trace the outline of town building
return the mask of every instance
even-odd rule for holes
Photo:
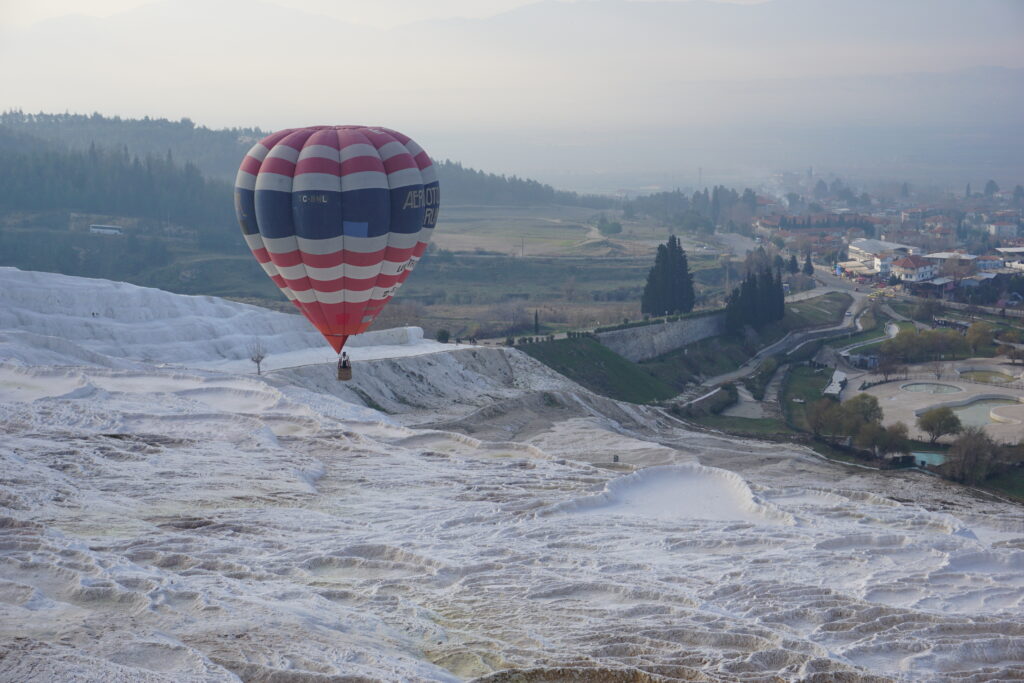
[[[918,282],[934,278],[936,274],[936,265],[932,262],[918,255],[912,254],[893,262],[891,267],[892,273],[905,282]]]

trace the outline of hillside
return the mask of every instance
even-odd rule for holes
[[[175,122],[159,118],[134,119],[99,115],[30,113],[7,111],[0,114],[0,154],[16,150],[24,154],[40,150],[96,153],[141,160],[148,167],[155,160],[177,160],[181,164],[194,166],[209,182],[219,186],[233,183],[240,162],[251,146],[271,132],[253,128],[212,129],[197,125],[187,117]],[[538,181],[474,169],[445,158],[444,150],[429,150],[437,165],[438,174],[447,204],[520,205],[544,205],[559,204],[606,209],[615,203],[610,198],[557,190]],[[152,204],[153,187],[148,193],[124,192],[142,202]],[[47,179],[27,178],[24,182],[33,190],[45,184]],[[102,169],[94,165],[87,170],[90,175],[103,179]],[[231,210],[230,187],[224,204]],[[62,203],[46,205],[55,208],[68,208]],[[118,198],[114,192],[106,191],[104,197]],[[109,212],[116,212],[111,204],[103,209]],[[15,167],[22,167],[24,160],[18,159]],[[85,206],[77,205],[69,208],[84,210]],[[10,167],[11,161],[0,157]]]

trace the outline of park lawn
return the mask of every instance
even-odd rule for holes
[[[854,302],[850,295],[838,292],[831,292],[825,295],[787,304],[785,317],[775,325],[780,325],[785,332],[828,324],[837,324],[842,321],[845,311]]]
[[[788,422],[794,428],[806,432],[810,431],[806,418],[805,410],[807,406],[822,398],[822,392],[831,380],[832,372],[831,368],[821,368],[817,369],[804,365],[793,367],[783,384],[782,397],[782,406]],[[805,403],[795,403],[793,398],[802,399]]]
[[[561,374],[596,393],[615,399],[635,403],[649,403],[668,399],[676,395],[677,391],[665,381],[646,372],[638,365],[620,356],[590,337],[576,338],[520,345],[515,347]]]
[[[876,339],[881,339],[885,337],[887,324],[892,319],[883,313],[876,317],[870,309],[861,317],[861,324],[864,329],[860,332],[849,337],[841,338],[837,339],[828,345],[834,348],[844,348],[856,344]]]
[[[863,354],[879,353],[881,346],[888,338],[887,337],[881,339],[875,343],[860,347],[857,350],[858,353]],[[900,321],[896,323],[900,332],[916,329],[914,323],[907,321]]]

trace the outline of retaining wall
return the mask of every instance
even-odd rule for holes
[[[641,326],[620,330],[597,333],[597,337],[602,344],[624,357],[634,362],[648,360],[704,339],[722,334],[725,330],[725,317],[724,312],[667,323]]]

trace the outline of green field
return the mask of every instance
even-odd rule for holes
[[[586,241],[591,230],[588,224],[600,211],[588,208],[552,206],[537,207],[493,206],[445,206],[441,211],[439,221],[434,233],[433,241],[439,248],[451,251],[473,251],[478,249],[507,255],[524,256],[574,255],[573,251]]]
[[[592,338],[584,337],[521,345],[517,348],[593,392],[619,400],[635,403],[647,403],[669,399],[678,393],[672,386],[643,370],[640,366],[616,354]]]
[[[982,488],[1012,497],[1024,503],[1024,468],[1019,467],[1006,473],[991,477],[983,482]]]
[[[517,256],[615,256],[651,259],[659,243],[664,243],[671,232],[666,226],[649,219],[625,220],[619,211],[567,206],[499,206],[458,205],[443,207],[433,240],[440,248],[452,251],[472,251],[477,249]],[[602,236],[595,228],[597,218],[602,215],[609,219],[621,222],[623,229],[618,235]],[[690,235],[682,235],[683,245],[691,257],[699,254],[707,243]]]

